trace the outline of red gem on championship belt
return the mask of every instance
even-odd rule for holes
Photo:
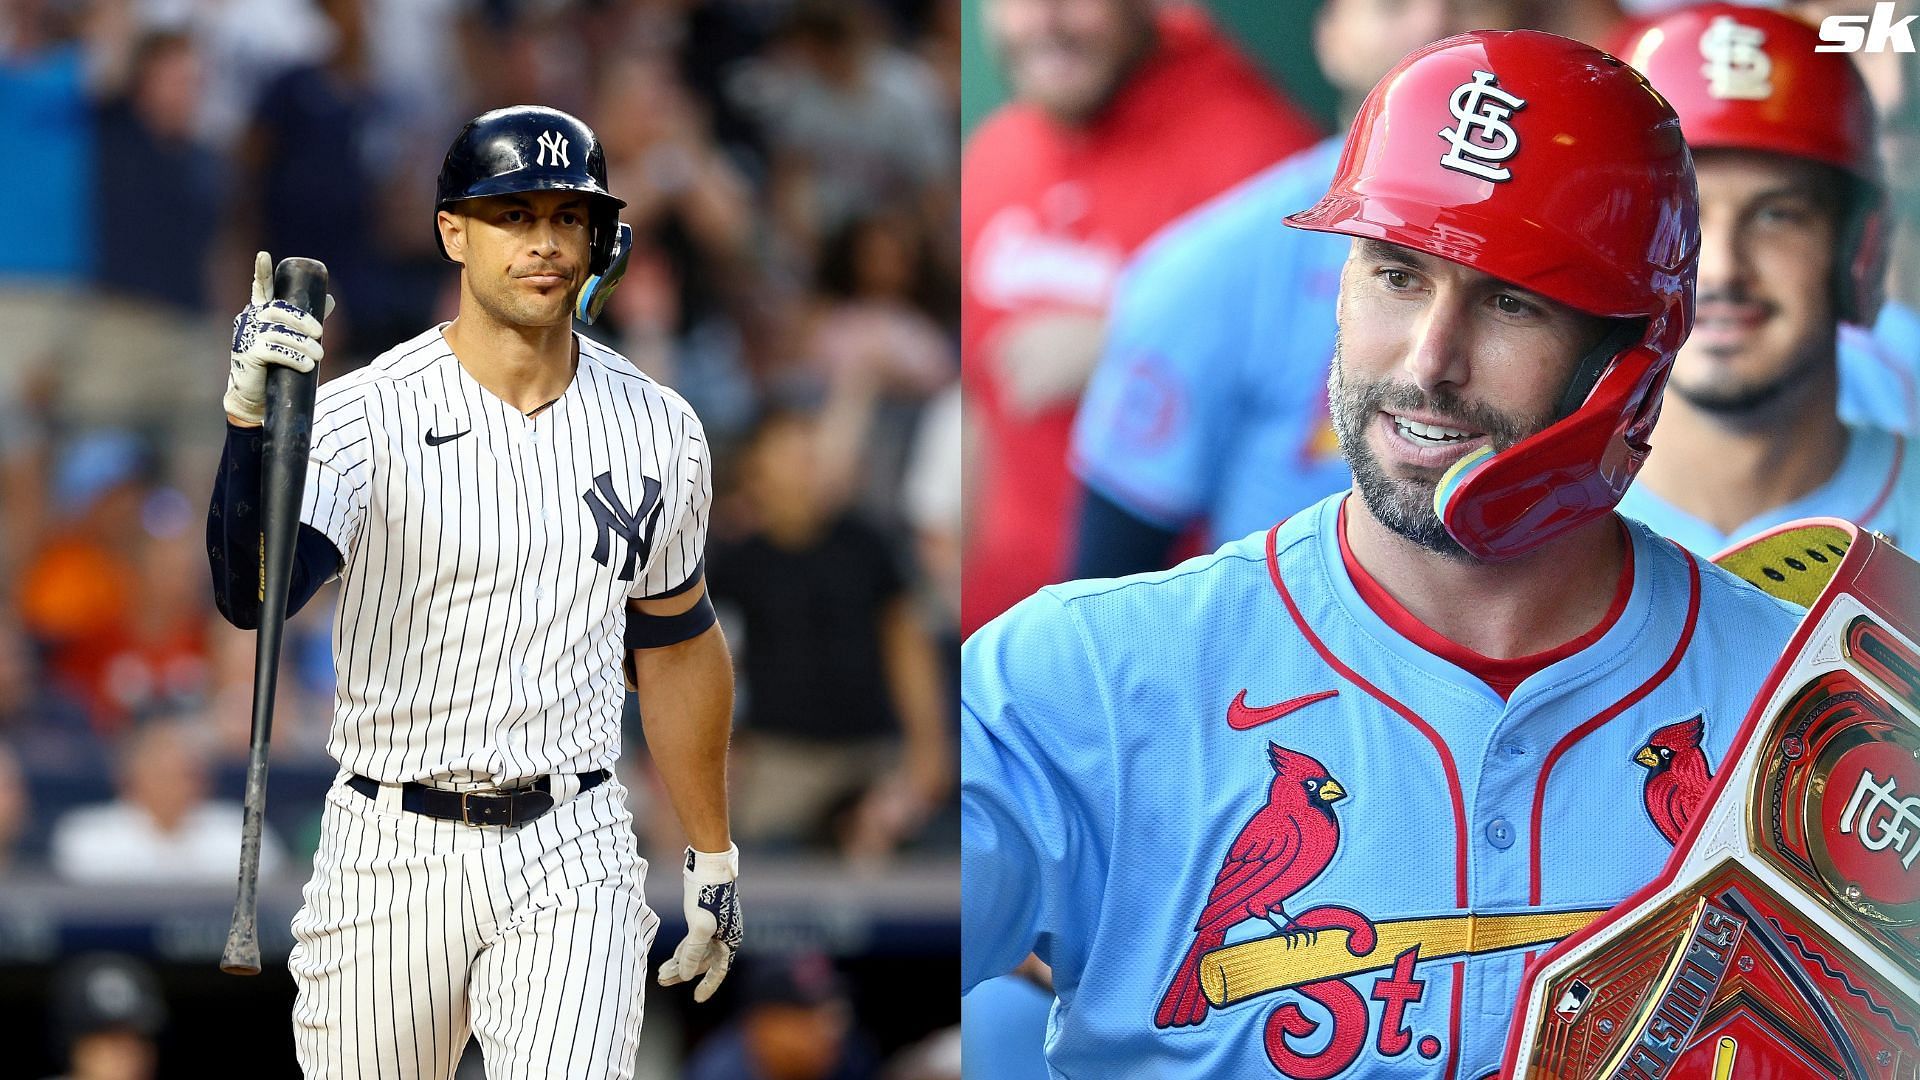
[[[1902,740],[1868,741],[1840,751],[1827,771],[1818,803],[1820,841],[1815,846],[1816,864],[1837,898],[1862,914],[1900,925],[1920,919],[1920,762]]]

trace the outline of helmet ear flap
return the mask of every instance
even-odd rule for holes
[[[1631,447],[1643,453],[1651,452],[1650,435],[1657,423],[1664,399],[1664,393],[1672,374],[1672,365],[1666,365],[1659,369],[1650,383],[1640,405],[1631,415],[1623,431],[1624,438]]]
[[[1601,377],[1619,354],[1639,341],[1644,335],[1646,324],[1645,319],[1620,319],[1613,321],[1603,336],[1578,362],[1555,414],[1556,420],[1569,416],[1584,404]]]
[[[620,226],[618,219],[619,209],[606,200],[594,199],[589,215],[590,231],[589,272],[594,275],[605,275],[615,256]]]

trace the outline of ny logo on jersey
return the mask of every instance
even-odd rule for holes
[[[1764,100],[1772,95],[1770,58],[1763,49],[1765,34],[1761,29],[1737,22],[1732,16],[1722,15],[1715,20],[1701,37],[1699,47],[1706,62],[1701,69],[1708,82],[1710,95],[1717,99]]]
[[[583,495],[597,526],[596,546],[591,557],[604,566],[611,566],[611,542],[615,533],[627,541],[627,550],[618,578],[623,581],[634,581],[636,567],[647,563],[664,505],[659,500],[660,482],[650,477],[643,477],[643,495],[635,511],[629,512],[623,506],[613,485],[611,472],[603,472]]]
[[[1439,161],[1443,167],[1496,182],[1511,180],[1511,171],[1500,165],[1518,150],[1518,135],[1506,120],[1525,105],[1524,100],[1499,88],[1492,72],[1474,71],[1471,81],[1462,84],[1452,92],[1449,103],[1450,112],[1459,122],[1455,127],[1441,130],[1438,134],[1449,143],[1450,149]]]
[[[568,167],[570,163],[568,156],[568,140],[556,131],[548,130],[538,137],[539,151],[536,164],[543,166],[551,165],[559,167]]]

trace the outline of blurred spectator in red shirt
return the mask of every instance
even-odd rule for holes
[[[61,686],[82,702],[98,732],[110,736],[142,713],[196,702],[206,690],[204,614],[209,606],[193,507],[179,492],[149,483],[155,465],[146,447],[132,435],[106,430],[82,437],[69,446],[56,468],[52,491],[62,516],[22,576],[19,607],[28,632],[46,651],[47,669]]]
[[[107,430],[79,437],[65,449],[55,467],[52,486],[56,520],[21,576],[19,610],[30,635],[45,649],[50,674],[94,710],[101,705],[101,680],[109,649],[123,639],[140,578],[136,555],[142,541],[141,513],[150,467],[144,447],[133,436]]]
[[[967,423],[979,426],[979,502],[970,518],[963,624],[969,632],[1023,597],[1064,575],[1074,494],[1065,462],[1075,405],[1099,354],[1112,287],[1128,256],[1161,226],[1210,197],[1313,141],[1317,134],[1214,29],[1200,9],[1182,5],[1157,11],[1151,0],[986,0],[983,15],[1011,80],[1015,101],[988,118],[967,147],[962,167],[963,363],[968,395]]]

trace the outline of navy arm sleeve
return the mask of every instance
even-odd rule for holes
[[[1116,577],[1164,568],[1178,534],[1142,519],[1091,488],[1086,488],[1080,511],[1072,575],[1076,579]]]
[[[264,429],[229,425],[207,519],[207,540],[216,607],[231,624],[244,630],[258,627],[260,604],[262,452],[265,438]],[[303,522],[298,527],[288,600],[288,615],[295,614],[339,569],[343,559],[325,534]]]

